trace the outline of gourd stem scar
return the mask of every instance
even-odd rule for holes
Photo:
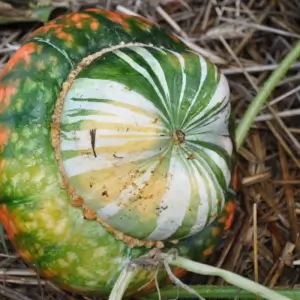
[[[180,144],[184,142],[185,140],[185,133],[180,130],[175,130],[172,135],[174,140],[176,144]]]

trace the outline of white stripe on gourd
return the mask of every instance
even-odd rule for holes
[[[97,112],[99,109],[97,102],[89,102],[85,100],[86,99],[95,98],[96,94],[98,99],[102,99],[111,100],[121,104],[130,104],[130,105],[143,110],[149,114],[149,115],[158,116],[162,119],[167,120],[163,114],[154,106],[152,102],[142,96],[133,90],[130,90],[123,84],[109,80],[94,79],[86,78],[75,79],[71,89],[68,93],[65,99],[64,105],[64,109],[62,117],[67,119],[67,115],[75,109],[90,109],[92,106]],[[84,94],[83,104],[78,101],[72,101],[73,98],[83,98]],[[156,124],[151,124],[154,126],[158,126],[159,122]]]
[[[229,97],[229,88],[225,79],[224,75],[220,75],[220,80],[213,96],[210,100],[208,105],[200,112],[195,117],[188,121],[186,125],[182,129],[191,134],[193,134],[193,128],[199,127],[198,126],[198,122],[207,120],[210,118],[210,114],[207,116],[204,115],[211,110],[213,111],[216,107],[220,103],[224,109],[229,109],[228,105]]]
[[[169,90],[165,75],[165,74],[162,67],[158,61],[147,49],[140,47],[135,47],[131,49],[136,52],[138,54],[147,62],[149,66],[153,71],[162,86],[166,98],[168,103],[169,109],[171,112],[172,107]]]
[[[212,209],[211,216],[214,217],[216,216],[218,201],[223,206],[225,199],[226,195],[224,194],[223,189],[218,180],[218,178],[216,174],[211,170],[209,165],[207,161],[197,153],[195,153],[195,159],[193,163],[195,164],[198,169],[198,173],[199,171],[205,179],[206,183],[207,184],[210,197],[209,196],[211,207],[216,209]]]
[[[193,169],[198,171],[194,173],[194,177],[201,176],[204,181],[207,188],[205,198],[207,194],[208,196],[208,201],[207,201],[210,207],[213,208],[217,206],[217,201],[221,199],[218,199],[216,189],[220,190],[220,186],[215,175],[212,171],[207,163],[199,154],[195,153],[194,152],[195,157],[196,158],[192,160],[191,165],[196,167]],[[204,195],[204,191],[200,190],[199,189],[200,200]],[[185,148],[188,148],[186,144]],[[211,212],[212,216],[213,212]],[[222,193],[221,196],[223,196]],[[200,205],[201,207],[201,202]]]
[[[205,181],[204,177],[200,175],[194,164],[190,164],[192,165],[190,167],[195,175],[194,178],[197,184],[198,190],[199,203],[198,208],[196,220],[190,231],[189,236],[194,234],[196,233],[206,225],[209,218],[209,206],[211,206],[212,205],[211,200],[209,196],[208,186]]]
[[[186,137],[186,141],[196,141],[198,140],[204,142],[209,143],[213,145],[221,148],[226,151],[227,155],[231,155],[233,150],[233,146],[231,141],[229,137],[223,136],[216,136],[216,134],[205,132],[196,134],[192,135],[187,135]]]
[[[176,56],[180,64],[181,70],[181,74],[182,78],[180,94],[179,95],[179,99],[177,105],[177,110],[175,116],[175,126],[174,130],[175,129],[179,127],[178,121],[179,121],[178,119],[180,111],[180,108],[182,103],[185,90],[186,86],[186,74],[184,68],[185,70],[185,63],[184,59],[182,55],[174,51],[169,50],[175,56]]]
[[[62,152],[76,150],[75,156],[67,158],[63,162],[66,172],[72,183],[72,178],[82,178],[91,171],[107,172],[107,182],[115,181],[116,189],[121,192],[107,203],[101,203],[101,197],[90,202],[88,189],[80,195],[88,201],[84,204],[98,207],[96,213],[110,224],[110,219],[130,209],[132,195],[141,191],[149,184],[155,184],[154,178],[161,178],[154,172],[167,152],[171,156],[169,164],[166,168],[166,186],[160,188],[166,190],[160,197],[158,214],[151,217],[155,219],[154,228],[143,238],[151,240],[168,240],[182,229],[185,233],[182,237],[194,234],[202,229],[208,223],[212,222],[224,203],[231,176],[229,167],[224,157],[214,150],[214,146],[222,150],[225,156],[231,158],[233,148],[228,129],[228,118],[230,113],[228,84],[222,73],[218,79],[217,69],[212,65],[215,90],[208,104],[199,106],[199,98],[208,74],[208,66],[206,60],[198,54],[186,51],[185,56],[169,50],[148,46],[146,47],[130,47],[128,51],[122,49],[113,52],[117,58],[125,62],[127,68],[145,78],[152,87],[165,110],[167,115],[155,106],[155,102],[122,83],[104,79],[79,78],[74,81],[65,99],[62,117],[63,125],[73,124],[73,130],[62,130],[61,145]],[[180,110],[189,81],[185,68],[185,59],[193,59],[200,64],[199,84],[184,114]],[[169,65],[181,79],[181,84],[178,88],[178,95],[171,99],[167,76],[162,65],[154,54],[155,50],[164,56],[172,56],[179,61],[179,68]],[[128,164],[132,164],[132,172],[140,168],[145,170],[122,188],[122,180],[114,178],[117,166],[121,173],[122,165],[128,168]],[[197,197],[197,213],[194,224],[189,228],[182,228],[184,219],[189,215],[188,209],[195,201]],[[96,129],[95,149],[98,155],[80,154],[80,151],[91,151],[90,129]],[[179,145],[174,145],[173,130],[182,130],[185,134],[185,142]],[[221,186],[217,176],[203,156],[208,157],[210,162],[216,166],[224,180],[226,186]],[[142,63],[134,60],[136,56],[143,58]],[[212,144],[205,147],[196,141]],[[156,79],[146,70],[152,70]],[[117,151],[117,157],[113,156],[120,146],[121,151]],[[135,238],[135,231],[129,233]],[[137,143],[138,152],[133,143]],[[159,81],[159,88],[155,80]],[[163,63],[172,63],[167,60]],[[130,128],[127,133],[126,126]],[[201,97],[207,97],[206,93]]]
[[[171,153],[171,157],[170,166],[168,171],[167,190],[161,201],[160,209],[161,213],[159,215],[157,219],[157,225],[155,229],[146,239],[149,240],[166,240],[173,235],[177,231],[181,224],[185,216],[187,208],[191,200],[191,194],[189,178],[189,174],[184,166],[179,153],[178,154],[179,149],[174,147]]]
[[[168,114],[169,120],[172,120],[172,113],[168,107],[166,101],[163,96],[160,92],[159,89],[152,78],[151,79],[151,75],[147,72],[147,70],[143,68],[139,65],[131,58],[126,54],[119,50],[118,50],[114,52],[116,55],[122,59],[136,71],[139,73],[148,80],[148,81],[152,86],[159,97],[166,110],[166,111]]]
[[[101,148],[113,146],[119,146],[126,145],[126,144],[130,138],[130,141],[139,142],[153,140],[153,141],[158,140],[169,140],[169,137],[162,137],[152,133],[150,134],[154,136],[150,136],[144,137],[132,137],[132,135],[147,135],[147,133],[143,134],[144,133],[134,133],[130,132],[131,137],[115,137],[114,139],[108,138],[96,138],[95,144],[95,148]],[[63,144],[61,148],[62,151],[77,149],[78,150],[86,150],[90,149],[90,141],[89,130],[83,131],[77,131],[75,135],[69,132],[65,134],[64,140]],[[115,131],[111,131],[110,136],[116,136],[121,133]],[[96,134],[98,136],[103,136],[103,134],[97,131]],[[76,140],[73,138],[76,137]]]
[[[82,155],[68,159],[64,161],[64,166],[67,171],[68,176],[70,177],[85,173],[90,171],[95,170],[99,171],[105,169],[122,166],[124,164],[131,162],[138,162],[142,160],[151,158],[155,158],[163,153],[165,149],[156,149],[158,150],[146,151],[142,152],[124,153],[118,153],[118,156],[123,158],[121,159],[115,158],[112,153],[102,154],[98,154],[97,157]]]
[[[180,127],[180,128],[184,128],[184,125],[186,121],[188,118],[190,112],[193,108],[197,102],[198,98],[200,92],[206,77],[207,73],[207,64],[205,60],[202,56],[198,56],[197,54],[197,56],[199,59],[201,74],[200,78],[199,83],[198,89],[194,97],[191,101],[190,105],[187,110],[185,116],[182,121]]]
[[[202,152],[206,153],[209,158],[219,167],[223,174],[223,176],[226,182],[226,186],[227,186],[231,183],[230,182],[231,173],[226,161],[225,161],[223,157],[221,156],[216,152],[210,149],[204,147],[198,144],[192,143],[191,143],[187,141],[187,145],[189,145],[189,144],[198,149]]]

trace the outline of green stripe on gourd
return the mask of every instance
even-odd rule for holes
[[[60,148],[65,172],[71,186],[84,200],[84,207],[94,210],[98,217],[113,228],[128,236],[141,240],[160,241],[179,239],[195,234],[211,223],[222,210],[231,179],[232,142],[228,129],[228,118],[230,114],[229,93],[227,81],[214,66],[199,55],[190,51],[175,52],[161,47],[149,46],[125,46],[102,55],[83,68],[72,82],[64,100],[61,115],[61,133]],[[176,141],[178,133],[182,134],[182,141]]]

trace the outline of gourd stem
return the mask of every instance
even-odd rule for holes
[[[232,272],[204,264],[195,262],[191,260],[178,256],[175,257],[171,256],[166,256],[165,261],[169,264],[177,267],[182,268],[191,272],[203,275],[216,276],[223,278],[227,282],[247,291],[251,292],[266,299],[271,300],[291,300],[291,299],[274,291],[255,282],[236,274]]]
[[[113,287],[108,300],[121,300],[129,284],[133,278],[137,271],[137,267],[130,267],[126,266],[122,271],[116,282]]]
[[[276,86],[280,80],[300,55],[300,42],[297,42],[290,52],[288,54],[281,62],[276,69],[270,76],[264,84],[258,93],[254,98],[251,103],[236,129],[236,146],[238,150],[243,143],[246,136],[249,130],[260,110]]]
[[[238,289],[240,288],[229,286],[207,285],[189,285],[189,287],[203,297],[208,299],[212,298],[221,299],[233,299],[237,296],[239,300],[245,299],[250,300],[256,300],[258,296],[250,292],[243,290]],[[181,298],[190,299],[195,299],[195,295],[183,289],[181,289],[175,286],[171,286],[160,289],[160,295],[162,300],[169,299],[177,299]],[[300,299],[300,290],[292,289],[274,288],[274,290],[281,294],[292,298],[293,299]],[[154,292],[139,300],[158,300],[158,293]],[[264,298],[260,298],[261,300]]]

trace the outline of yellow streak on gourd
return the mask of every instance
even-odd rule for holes
[[[41,221],[43,222],[45,227],[48,229],[52,229],[56,227],[56,223],[58,219],[54,217],[58,214],[56,206],[52,201],[45,201],[42,208],[41,209],[39,214],[37,215],[39,216]]]
[[[93,171],[85,173],[85,176],[74,178],[73,182],[74,186],[81,187],[82,190],[89,190],[90,195],[94,195],[95,196],[90,198],[95,200],[93,201],[87,201],[89,207],[91,208],[98,207],[98,201],[100,200],[103,206],[108,204],[118,197],[121,192],[124,189],[132,183],[132,180],[129,175],[128,175],[134,166],[133,164],[129,163],[115,168],[105,169],[100,171]],[[99,199],[101,196],[101,200]]]
[[[39,70],[45,70],[46,68],[44,61],[41,60],[36,63],[36,68]]]
[[[79,275],[81,275],[85,277],[93,278],[94,280],[94,275],[82,267],[80,266],[76,268],[77,271]]]
[[[88,245],[92,247],[94,247],[98,246],[98,245],[97,241],[92,240],[88,240],[87,242],[86,240],[87,245]],[[100,234],[99,235],[100,237]]]
[[[143,171],[139,170],[137,162],[121,164],[123,157],[126,158],[126,155],[131,153],[156,150],[164,146],[163,141],[155,139],[155,136],[159,136],[160,132],[156,128],[142,127],[138,127],[135,125],[127,125],[100,123],[92,121],[84,121],[80,129],[88,128],[109,129],[120,131],[120,135],[116,135],[108,136],[112,139],[123,138],[129,140],[125,144],[116,146],[99,147],[95,149],[97,154],[101,154],[112,155],[111,159],[116,161],[120,160],[121,165],[98,171],[90,171],[72,178],[72,185],[78,187],[82,190],[88,190],[91,196],[90,199],[95,199],[86,202],[87,206],[92,209],[99,209],[99,201],[101,201],[101,208],[115,200],[119,196],[122,191],[130,186],[135,186],[135,181],[143,175]],[[135,195],[131,194],[132,202],[125,205],[131,206],[138,214],[142,213],[147,218],[152,219],[156,212],[155,210],[160,203],[162,198],[166,192],[166,179],[164,176],[153,174],[154,179],[150,179],[150,181],[145,183],[145,187]],[[130,139],[140,137],[130,133],[132,131],[143,133],[153,133],[153,139],[135,142]],[[159,122],[154,114],[149,113],[148,116],[152,117],[156,124]],[[151,158],[154,162],[160,159],[157,155]],[[131,105],[122,104],[118,105],[132,109]],[[85,151],[80,151],[81,155],[84,153],[90,153],[90,149]],[[136,107],[136,112],[144,112]],[[102,139],[100,134],[96,139]],[[139,135],[142,137],[147,137],[147,135]],[[127,133],[122,136],[122,131]],[[147,209],[144,208],[147,201]],[[120,157],[115,159],[114,155]],[[166,139],[165,145],[168,143]],[[108,137],[104,136],[105,140]],[[102,195],[101,200],[99,196]]]
[[[49,56],[48,59],[52,66],[53,65],[57,65],[58,61],[58,58],[55,56]]]
[[[139,215],[143,216],[143,221],[145,222],[152,219],[158,211],[157,210],[161,203],[163,198],[167,191],[168,186],[166,181],[168,180],[166,176],[162,176],[161,172],[157,172],[152,175],[151,179],[147,182],[147,186],[139,193],[140,197],[137,201],[130,204],[132,210]]]
[[[119,131],[120,133],[125,132],[129,132],[129,133],[133,131],[135,132],[146,133],[153,133],[159,135],[159,133],[158,129],[151,127],[138,126],[134,124],[127,124],[113,123],[99,122],[92,120],[86,120],[81,123],[80,128],[82,130],[89,130],[92,128],[94,128],[98,130],[108,130]]]
[[[76,253],[72,252],[67,252],[67,255],[66,256],[68,261],[71,262],[78,259],[78,257]]]
[[[45,228],[49,230],[53,231],[54,236],[59,236],[64,235],[68,228],[68,219],[62,214],[66,213],[65,209],[66,203],[58,197],[54,199],[46,199],[49,201],[44,201],[42,205],[41,209],[32,216],[33,222],[31,222],[32,226],[36,226],[38,223],[41,228]]]
[[[4,183],[6,183],[8,179],[6,174],[4,172],[3,174],[1,174],[3,184]]]
[[[55,227],[55,232],[58,236],[59,235],[63,234],[66,230],[67,225],[68,221],[66,218],[64,218],[59,221],[57,223]]]
[[[36,219],[31,220],[33,221],[27,222],[26,221],[25,225],[29,232],[30,231],[35,230],[38,229],[39,225],[39,224]]]
[[[120,145],[113,146],[99,147],[95,148],[95,150],[97,154],[106,153],[116,154],[121,153],[127,153],[142,152],[144,151],[158,149],[159,145],[157,141],[154,137],[153,139],[141,140],[136,141],[134,140],[130,140],[138,137],[135,135],[127,135],[122,136],[118,135],[119,136],[110,135],[108,138],[112,140],[122,138],[127,140],[129,141],[125,143]],[[89,150],[85,150],[87,151],[80,151],[80,153],[88,153],[92,152]],[[101,137],[100,135],[99,139],[104,138],[106,139],[106,137]]]
[[[92,286],[96,286],[95,285],[99,284],[99,281],[88,281],[87,280],[86,285]]]
[[[129,110],[141,115],[144,115],[154,120],[157,118],[157,115],[147,110],[142,109],[137,106],[135,106],[128,104],[120,102],[114,101],[109,102],[111,103],[115,106],[117,106],[121,108],[124,108],[129,109]],[[157,119],[157,124],[158,124],[162,125],[161,124]]]
[[[18,133],[16,132],[14,132],[12,133],[10,138],[11,142],[14,142],[12,143],[16,142],[19,137]]]
[[[108,275],[109,271],[109,269],[105,269],[103,270],[96,270],[95,273],[101,276],[100,277],[100,278],[103,277],[104,278]]]
[[[21,111],[21,110],[23,107],[24,100],[22,98],[18,98],[16,102],[15,107],[17,111]]]
[[[70,264],[68,262],[63,259],[58,259],[57,262],[61,267],[66,267]]]
[[[20,173],[15,174],[12,178],[11,176],[11,181],[13,186],[16,187],[19,182],[20,180],[21,182],[21,178],[22,174]]]
[[[39,245],[38,252],[39,257],[42,257],[44,254],[44,248]]]
[[[99,258],[104,257],[107,253],[107,252],[106,248],[102,247],[100,247],[96,249],[93,253],[93,258]]]

